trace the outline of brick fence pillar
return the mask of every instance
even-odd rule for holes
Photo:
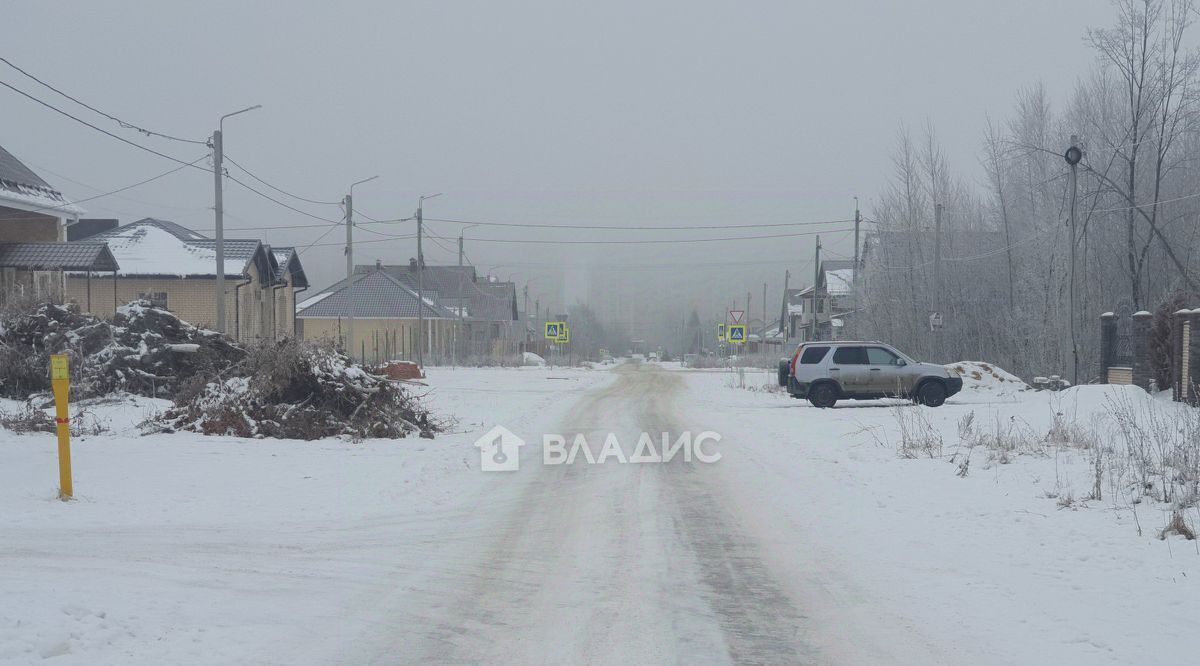
[[[1185,375],[1183,363],[1184,353],[1184,332],[1185,326],[1190,326],[1191,311],[1187,309],[1181,309],[1174,313],[1171,330],[1171,340],[1172,358],[1170,371],[1173,399],[1178,402],[1189,399],[1190,386],[1185,386],[1183,382]]]
[[[1109,383],[1108,372],[1115,349],[1117,329],[1117,315],[1112,312],[1106,312],[1100,316],[1100,359],[1099,368],[1100,372],[1099,383]]]
[[[1153,316],[1149,311],[1139,311],[1133,315],[1133,327],[1132,331],[1134,352],[1132,368],[1132,383],[1149,391],[1151,383],[1154,379],[1154,372],[1151,351],[1151,332]]]

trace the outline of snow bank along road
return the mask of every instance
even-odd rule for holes
[[[278,442],[179,434],[141,437],[128,426],[155,406],[143,401],[96,408],[115,432],[76,442],[76,503],[55,502],[52,438],[0,433],[0,663],[110,664],[723,663],[1075,664],[1188,663],[1200,649],[1194,619],[1200,611],[1200,555],[1191,542],[1153,538],[1164,517],[1156,506],[1132,512],[1108,500],[1060,508],[1047,494],[1083,496],[1091,482],[1086,460],[1067,451],[995,462],[980,454],[964,478],[944,459],[901,460],[893,446],[899,428],[887,403],[852,403],[825,411],[775,394],[734,388],[734,375],[645,364],[604,371],[528,369],[436,369],[430,400],[461,418],[455,432],[435,440]],[[542,465],[542,434],[585,435],[595,454],[612,431],[629,454],[640,432],[718,431],[717,463]],[[1055,413],[1077,413],[1084,422],[1105,408],[1096,386],[1059,394],[962,394],[940,409],[915,408],[952,443],[958,419],[973,412],[981,424],[1020,419],[1044,430]],[[517,472],[482,472],[474,439],[499,423],[527,440]]]

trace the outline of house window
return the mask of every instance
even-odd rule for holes
[[[168,309],[168,297],[167,292],[138,292],[138,299],[149,301],[153,307],[164,309]]]

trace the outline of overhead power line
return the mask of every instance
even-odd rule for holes
[[[355,247],[360,244],[388,242],[404,239],[415,239],[417,235],[413,234],[410,236],[399,236],[392,238],[386,238],[363,240],[354,240]],[[332,243],[312,243],[304,248],[307,249],[314,247],[345,247],[345,241]]]
[[[233,176],[225,173],[225,177],[257,195],[282,207],[305,216],[332,224],[340,224],[340,221],[325,218],[308,212],[290,205],[275,198],[253,187]]]
[[[223,160],[227,161],[235,165],[239,169],[258,182],[275,191],[303,202],[320,205],[341,205],[342,201],[327,201],[311,199],[290,192],[274,185],[258,176],[245,167],[240,164],[229,156],[228,153],[223,153]]]
[[[712,225],[646,225],[632,226],[610,225],[583,225],[476,221],[457,219],[435,218],[425,218],[426,221],[479,226],[491,226],[508,227],[598,230],[633,231],[679,231],[702,230],[732,230],[742,228],[774,228],[854,223],[853,219],[767,223],[730,224]]]
[[[472,242],[495,243],[528,244],[552,244],[585,245],[600,244],[604,245],[619,244],[681,244],[754,240],[811,236],[821,234],[848,233],[854,231],[850,228],[796,233],[708,238],[664,239],[629,239],[607,240],[558,240],[536,239],[495,239],[468,237],[464,239]]]
[[[315,240],[297,251],[298,256],[302,254],[309,249],[319,246],[320,241],[324,239],[331,232],[341,226],[341,222],[334,225],[330,225],[328,229],[317,237]]]
[[[207,141],[188,139],[153,131],[123,120],[86,103],[54,86],[41,79],[15,64],[6,58],[0,56],[0,61],[27,77],[67,99],[115,122],[121,127],[137,131],[147,136],[154,136],[180,142],[202,145],[207,145]]]
[[[167,171],[129,185],[110,191],[52,206],[40,206],[34,211],[24,211],[3,215],[0,219],[5,219],[24,216],[30,212],[51,211],[117,194],[152,182],[177,172],[206,159],[207,154],[190,163],[179,166]]]
[[[188,162],[154,149],[135,142],[113,133],[55,106],[19,89],[4,81],[0,81],[1,85],[40,105],[90,128],[133,147],[184,166],[211,173],[210,169],[196,165],[199,161]],[[331,224],[339,224],[337,220],[332,220],[307,212],[283,202],[251,186],[226,172],[223,176],[240,185],[258,196],[299,214]]]
[[[137,143],[113,133],[74,115],[19,89],[4,81],[0,81],[1,85],[38,104],[90,128],[131,146],[160,157],[185,166],[195,166],[194,162],[190,163],[170,155]],[[195,168],[206,171],[211,171],[202,167]]]

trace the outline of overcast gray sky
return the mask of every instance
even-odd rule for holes
[[[270,182],[310,198],[339,201],[351,182],[376,174],[382,178],[356,190],[357,207],[373,217],[408,217],[420,193],[446,193],[427,205],[427,217],[580,224],[711,224],[843,219],[852,215],[855,194],[867,210],[889,174],[889,150],[902,123],[918,130],[928,118],[935,124],[953,165],[975,172],[985,112],[1004,117],[1019,89],[1040,80],[1052,90],[1067,90],[1094,59],[1081,40],[1085,27],[1110,24],[1113,10],[1100,0],[944,0],[933,2],[484,1],[96,2],[8,2],[5,7],[0,54],[86,102],[150,129],[200,139],[210,134],[221,114],[255,103],[265,108],[226,122],[226,153]],[[535,280],[531,291],[553,292],[550,278],[536,279],[547,264],[619,265],[655,284],[659,272],[630,268],[647,264],[718,264],[704,273],[726,275],[715,288],[678,296],[690,302],[724,301],[773,281],[811,257],[811,237],[685,246],[531,246],[466,242],[469,259],[501,276]],[[0,143],[74,199],[113,189],[167,170],[171,163],[123,145],[0,88]],[[212,178],[185,171],[125,194],[85,204],[92,217],[162,217],[211,232]],[[227,189],[228,228],[317,223],[231,185]],[[303,255],[309,274],[320,288],[343,272],[341,246],[318,246]],[[360,260],[405,261],[416,252],[410,239],[359,244]],[[542,232],[541,238],[657,238],[727,236],[731,233]],[[265,238],[275,244],[307,245],[325,228],[228,233]],[[124,132],[127,137],[189,161],[206,150]],[[79,110],[0,64],[0,78],[72,111]],[[513,239],[530,231],[474,228],[466,236]],[[452,244],[426,246],[429,263],[453,261]],[[824,242],[833,252],[850,253],[848,234],[825,234]],[[287,201],[322,217],[340,217],[338,208]],[[433,233],[457,237],[459,224],[430,223]],[[742,261],[760,266],[753,275],[721,266]],[[376,230],[408,234],[413,225],[400,223]],[[321,243],[341,243],[340,229]],[[362,242],[382,239],[363,230]]]

